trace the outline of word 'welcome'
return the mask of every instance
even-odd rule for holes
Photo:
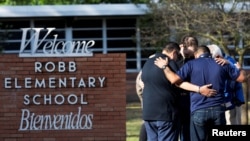
[[[79,57],[88,56],[93,56],[93,53],[88,49],[94,46],[95,42],[94,40],[86,41],[64,41],[58,40],[58,35],[56,34],[53,35],[54,39],[48,38],[51,33],[56,28],[45,28],[47,29],[41,28],[21,28],[22,32],[22,37],[19,55],[19,57],[74,57],[81,56]],[[47,31],[44,36],[40,38],[40,35],[41,31]],[[30,36],[29,40],[26,38]],[[26,34],[30,33],[30,35],[29,36]]]

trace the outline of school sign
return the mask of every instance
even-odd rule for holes
[[[83,41],[57,41],[57,35],[51,35],[54,28],[22,28],[22,37],[19,54],[0,54],[0,64],[1,68],[0,75],[1,86],[0,91],[0,101],[1,105],[0,114],[0,141],[10,140],[61,141],[89,141],[97,140],[116,141],[122,141],[126,140],[126,93],[125,85],[126,81],[126,55],[117,53],[111,54],[94,54],[91,50],[95,43],[95,40]],[[46,41],[47,36],[54,36],[53,41]],[[33,34],[28,36],[28,32]]]

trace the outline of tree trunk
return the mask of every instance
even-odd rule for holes
[[[248,81],[241,84],[243,84],[244,97],[245,99],[245,104],[242,105],[241,118],[241,124],[244,125],[248,125],[248,117],[249,119],[248,114]]]

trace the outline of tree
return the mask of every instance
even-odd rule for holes
[[[250,24],[248,24],[250,20],[250,3],[245,1],[229,0],[216,0],[218,1],[210,0],[162,0],[161,2],[148,4],[149,10],[147,16],[141,18],[141,34],[142,42],[144,47],[153,47],[162,46],[162,43],[168,40],[173,40],[178,41],[181,36],[188,33],[194,35],[199,38],[200,44],[216,44],[220,46],[225,53],[235,56],[239,58],[238,60],[240,64],[243,64],[243,57],[250,54]],[[243,83],[246,103],[243,106],[242,114],[244,118],[242,118],[242,124],[248,124],[248,108],[247,104],[248,100],[248,89],[247,87],[248,83]]]

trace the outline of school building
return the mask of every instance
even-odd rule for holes
[[[17,89],[22,86],[29,89],[30,83],[30,79],[38,81],[42,86],[42,75],[39,76],[30,63],[37,61],[35,69],[39,71],[39,61],[43,65],[54,66],[53,62],[66,63],[74,67],[75,63],[79,71],[73,74],[84,80],[78,83],[79,87],[98,87],[93,89],[87,90],[87,100],[83,99],[84,95],[79,93],[83,88],[77,89],[78,94],[69,94],[76,89],[71,85],[66,97],[60,88],[61,94],[56,95],[54,103],[57,107],[51,107],[52,113],[64,111],[56,108],[62,103],[66,105],[70,104],[78,106],[74,100],[81,100],[78,105],[84,105],[91,102],[96,104],[87,107],[87,113],[79,114],[85,106],[76,107],[78,113],[74,116],[84,116],[86,121],[86,126],[81,127],[80,124],[70,126],[69,121],[67,127],[63,128],[65,130],[75,130],[75,128],[89,129],[96,128],[83,134],[86,138],[80,136],[80,132],[63,131],[64,136],[73,138],[75,133],[76,137],[75,140],[124,140],[124,122],[119,129],[113,125],[120,126],[118,121],[125,121],[124,116],[125,112],[123,108],[117,109],[113,108],[126,105],[122,100],[133,101],[139,101],[135,89],[135,79],[137,74],[141,69],[149,54],[154,50],[147,48],[141,48],[141,41],[139,25],[139,18],[147,13],[147,6],[143,4],[93,4],[89,5],[54,5],[32,6],[1,6],[0,9],[0,33],[4,35],[0,41],[0,45],[2,49],[2,58],[5,65],[14,60],[15,62],[5,68],[0,74],[2,80],[5,80],[2,88],[4,88],[3,92],[6,93],[6,101],[10,101],[8,95],[9,94],[14,96],[22,90]],[[17,105],[23,108],[21,121],[26,122],[26,124],[20,124],[19,119],[15,123],[20,125],[19,129],[34,133],[46,132],[37,129],[49,129],[41,124],[39,128],[35,124],[31,126],[26,117],[34,109],[41,103],[35,100],[42,96],[37,94],[35,95],[26,95],[20,99],[23,103],[18,102]],[[82,45],[86,47],[81,51],[88,55],[89,51],[93,53],[94,57],[85,59],[76,57],[73,62],[65,57],[60,59],[50,56],[51,52],[55,56],[63,52],[68,55],[67,47],[73,44],[77,49],[81,48],[77,45]],[[21,75],[18,70],[20,69],[25,77],[20,79],[25,79],[25,84],[17,85],[19,78],[6,78],[10,74],[16,75],[11,71],[7,72],[9,68],[13,69]],[[53,85],[52,75],[49,74],[50,68],[45,68],[45,77],[51,81],[50,88],[46,91],[50,92]],[[14,131],[13,138],[17,138],[28,139],[27,134]],[[6,116],[7,110],[0,112],[1,117],[14,117],[21,111],[16,111]],[[36,55],[37,59],[32,60],[27,57],[25,48]],[[62,137],[55,137],[46,133],[42,134],[52,136],[42,140],[58,140],[63,141]],[[74,81],[69,68],[65,73],[69,81]],[[250,65],[247,55],[244,61],[243,67],[247,69]],[[53,133],[56,136],[61,134],[55,126]],[[29,105],[29,100],[33,98],[33,105],[30,105],[27,110],[25,104]],[[104,92],[107,96],[107,101],[101,101],[106,98],[98,94]],[[85,86],[85,78],[93,82],[87,86]],[[17,57],[16,54],[24,55],[28,60]],[[70,115],[60,114],[63,117],[70,117]],[[72,125],[75,121],[77,124],[80,120],[72,120]],[[46,113],[41,107],[38,111]],[[32,122],[40,123],[38,118]],[[62,76],[58,71],[54,75]],[[49,98],[44,95],[44,102]],[[108,120],[108,124],[102,123],[103,121]],[[0,130],[4,132],[12,131],[12,130]],[[105,108],[97,109],[102,106],[108,106]],[[102,87],[107,83],[107,89]],[[120,93],[125,95],[125,98],[119,95]],[[6,107],[11,109],[16,107],[10,106]],[[27,66],[28,73],[24,72]],[[51,116],[46,114],[40,117]],[[96,76],[96,74],[101,74],[104,76]],[[105,105],[114,103],[118,105]],[[5,133],[1,133],[0,136],[4,136]],[[71,108],[65,107],[66,111]],[[108,70],[103,73],[103,69]],[[33,76],[28,79],[28,75]],[[17,88],[12,91],[12,87]],[[117,96],[112,95],[117,92]],[[118,99],[118,103],[113,101]],[[49,124],[52,129],[53,124]],[[113,134],[108,134],[111,132],[116,132]],[[37,46],[32,48],[35,43]],[[1,120],[10,120],[6,118]],[[125,64],[120,63],[122,60]],[[13,79],[13,87],[11,84]],[[110,122],[114,122],[111,126]],[[80,65],[86,65],[85,67]]]

